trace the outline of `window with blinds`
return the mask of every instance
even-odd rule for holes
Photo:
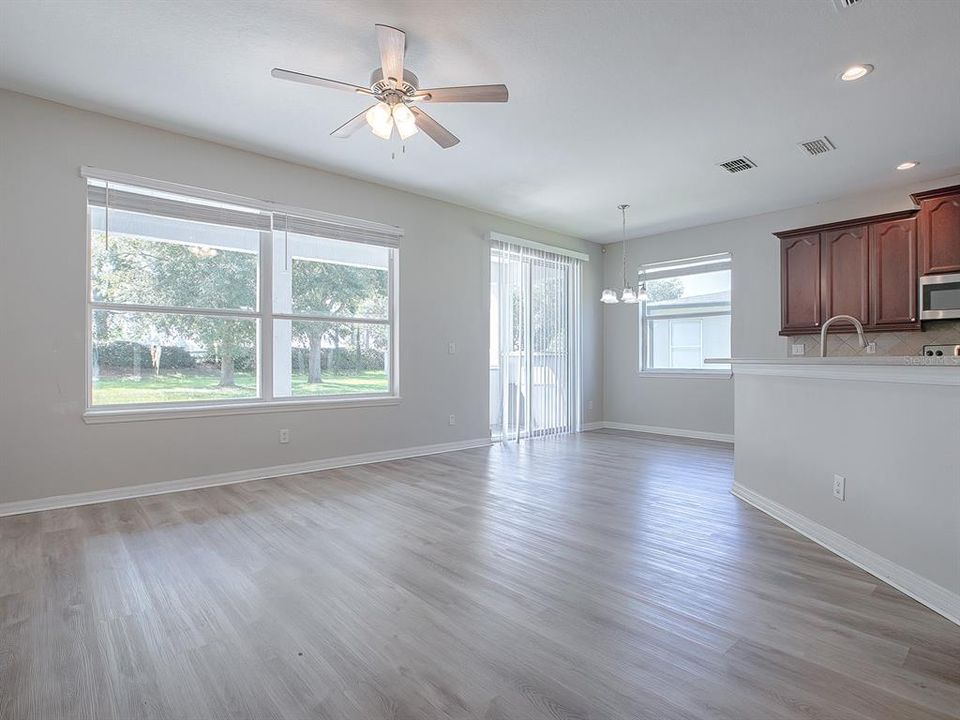
[[[376,398],[397,395],[395,294],[399,228],[309,211],[298,211],[264,202],[84,169],[88,184],[89,266],[88,321],[88,407],[97,410],[151,408]]]
[[[645,265],[640,268],[640,282],[645,283],[648,299],[642,303],[640,317],[640,371],[683,372],[729,372],[729,365],[705,364],[707,358],[726,358],[731,356],[731,255],[725,253],[714,255]]]

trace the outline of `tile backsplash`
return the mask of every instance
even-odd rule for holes
[[[902,332],[865,332],[867,341],[876,343],[876,355],[891,356],[913,356],[920,355],[924,345],[937,344],[960,344],[960,319],[925,322],[922,331]],[[857,333],[830,333],[827,338],[827,353],[831,356],[854,356],[867,354],[858,346]],[[792,355],[792,344],[804,344],[804,356],[818,356],[820,352],[820,335],[790,336],[787,350],[788,356]]]

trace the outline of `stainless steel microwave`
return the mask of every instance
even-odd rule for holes
[[[923,276],[920,280],[920,296],[921,320],[960,319],[960,273]]]

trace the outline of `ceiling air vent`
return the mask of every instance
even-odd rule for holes
[[[811,156],[817,156],[835,150],[835,146],[826,136],[799,143],[798,147],[807,154]]]
[[[720,163],[718,165],[731,173],[738,173],[756,167],[756,164],[748,158],[744,156]]]
[[[837,11],[841,11],[859,4],[864,0],[833,0],[835,6]]]

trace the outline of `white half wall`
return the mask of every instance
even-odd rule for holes
[[[779,242],[772,232],[912,208],[910,192],[960,183],[960,175],[941,179],[905,185],[902,189],[847,197],[828,202],[629,240],[627,244],[627,267],[635,272],[643,264],[725,252],[732,253],[732,352],[734,357],[785,358],[788,341],[780,336]],[[734,381],[729,377],[670,377],[642,375],[639,371],[639,309],[637,305],[604,305],[604,421],[624,424],[654,426],[728,435],[734,432]],[[608,244],[604,256],[604,286],[619,288],[621,284],[621,245]]]
[[[954,368],[942,370],[952,376],[939,384],[924,384],[933,368],[895,368],[907,379],[863,381],[852,379],[849,373],[832,373],[830,367],[812,367],[807,377],[791,377],[792,368],[768,366],[767,374],[753,374],[749,365],[741,372],[736,368],[736,440],[734,493],[954,620],[960,624],[960,390]],[[833,496],[833,474],[845,477],[845,498],[842,502]]]
[[[0,504],[279,466],[308,465],[318,460],[472,441],[488,436],[489,256],[486,232],[495,231],[590,254],[583,276],[584,421],[602,421],[602,316],[599,302],[602,261],[599,246],[496,216],[385,187],[10,92],[0,91],[0,456]],[[401,226],[405,231],[400,257],[400,370],[402,402],[396,406],[319,410],[91,425],[83,423],[84,383],[86,187],[78,171],[82,164]],[[290,429],[290,444],[279,445],[278,429]],[[457,354],[447,355],[447,343],[456,342]],[[404,166],[414,173],[416,160],[406,158]],[[450,163],[458,163],[456,149],[447,151]],[[349,153],[348,142],[330,140]],[[457,416],[456,427],[447,424],[449,413]]]

